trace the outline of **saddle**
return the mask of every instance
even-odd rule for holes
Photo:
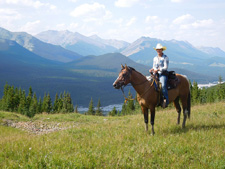
[[[162,106],[164,98],[163,93],[162,95],[161,84],[159,81],[159,79],[158,75],[153,75],[152,73],[152,75],[147,77],[148,80],[153,82],[154,87],[157,92],[159,92],[159,95],[158,106]],[[165,72],[166,74],[164,75],[168,76],[167,85],[167,89],[170,90],[176,88],[177,86],[180,82],[180,81],[176,75],[175,71],[167,71]]]
[[[169,71],[168,74],[167,88],[168,90],[176,88],[179,83],[180,83],[180,79],[177,78],[175,71]]]
[[[167,85],[167,89],[170,90],[176,88],[177,86],[180,82],[180,81],[176,75],[175,71],[166,71],[168,72],[164,73],[167,77],[168,75]],[[152,74],[151,76],[147,76],[147,79],[150,81],[154,80],[153,81],[153,85],[154,83],[155,90],[159,92],[161,89],[161,82],[160,84],[158,75],[154,75]]]

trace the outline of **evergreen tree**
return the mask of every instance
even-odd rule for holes
[[[29,113],[28,116],[30,117],[34,117],[36,113],[37,115],[38,111],[38,103],[36,93],[34,93],[34,94],[31,101],[29,109]]]
[[[72,101],[71,96],[68,92],[66,97],[67,107],[67,112],[72,113],[70,112],[74,112],[74,107]]]
[[[61,92],[60,95],[60,96],[58,100],[58,112],[62,112],[63,106],[63,96]]]
[[[38,106],[38,113],[42,113],[42,101],[41,97],[39,97]]]
[[[223,81],[222,76],[219,76],[219,78],[217,88],[217,97],[218,101],[220,101],[224,99],[224,90],[225,92],[223,85],[222,86]]]
[[[101,107],[100,99],[99,98],[96,111],[95,115],[99,116],[103,116],[103,113]]]
[[[132,113],[133,110],[135,110],[134,101],[132,98],[132,95],[129,89],[128,98],[129,100],[127,102],[127,108],[129,112],[128,111],[129,114]]]
[[[89,109],[88,110],[87,115],[94,115],[95,113],[95,112],[93,104],[93,99],[91,97],[91,100],[89,104]]]
[[[199,103],[199,92],[200,94],[197,82],[194,81],[193,84],[191,92],[192,100],[193,103]]]
[[[78,106],[76,104],[74,112],[77,113],[78,113]]]
[[[58,113],[59,111],[59,100],[58,93],[56,93],[53,107],[53,111],[54,113]]]
[[[44,112],[51,113],[52,108],[52,104],[49,92],[47,96],[46,97],[46,93],[45,93],[42,106],[42,111]]]
[[[28,111],[26,101],[26,94],[24,89],[21,94],[20,101],[19,105],[18,110],[19,113],[25,115],[29,113],[27,113]]]
[[[31,86],[30,86],[28,95],[26,99],[27,108],[29,109],[33,96],[33,91]]]
[[[111,116],[114,116],[118,114],[117,109],[116,111],[116,107],[114,107],[112,111],[109,112],[110,117]]]

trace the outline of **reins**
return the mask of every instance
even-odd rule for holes
[[[130,99],[126,97],[125,92],[124,94],[124,89],[123,88],[125,87],[121,87],[121,90],[123,94],[125,100],[124,103],[128,102],[126,101],[135,100],[132,98]]]

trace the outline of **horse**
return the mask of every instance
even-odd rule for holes
[[[131,83],[131,84],[136,91],[137,93],[137,99],[141,107],[142,112],[144,116],[144,119],[146,132],[148,132],[148,121],[149,115],[148,111],[150,108],[151,117],[152,135],[156,134],[155,133],[154,129],[155,109],[157,107],[160,95],[158,94],[160,93],[155,90],[154,84],[153,86],[154,81],[148,81],[146,77],[139,72],[135,70],[135,69],[126,65],[125,66],[121,65],[122,68],[120,72],[118,77],[113,84],[114,89],[123,89],[127,84]],[[182,101],[181,102],[183,110],[183,119],[182,128],[185,128],[185,125],[187,117],[187,115],[190,120],[191,107],[190,96],[190,90],[189,83],[188,79],[184,76],[179,74],[175,74],[180,81],[176,88],[169,90],[168,89],[169,103],[173,102],[175,107],[178,114],[177,123],[179,126],[180,122],[181,107],[179,101],[180,100]]]

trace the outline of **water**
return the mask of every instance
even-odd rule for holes
[[[198,87],[202,89],[204,86],[206,88],[214,86],[219,84],[219,82],[215,81],[217,82],[214,82],[206,84],[198,84]],[[224,83],[225,83],[225,82],[221,82]]]
[[[122,107],[123,103],[120,104],[115,104],[102,107],[101,108],[103,112],[103,115],[106,115],[104,116],[108,115],[109,112],[113,110],[114,106],[116,109],[117,110],[121,111],[122,109]],[[78,112],[82,114],[83,114],[88,111],[88,108],[84,107],[78,107]],[[95,109],[96,111],[96,106]]]

